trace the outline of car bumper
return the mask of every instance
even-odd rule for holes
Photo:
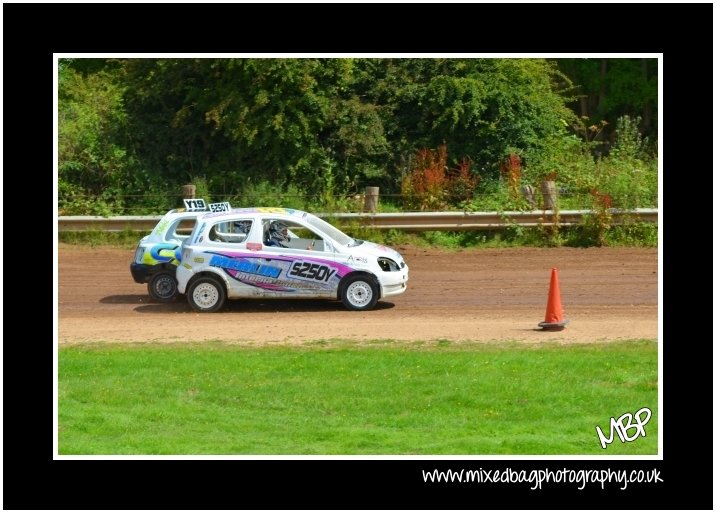
[[[407,266],[398,272],[384,273],[381,278],[381,298],[402,294],[407,290],[408,272]]]
[[[149,279],[153,273],[154,266],[150,266],[145,264],[138,264],[134,262],[130,264],[130,271],[133,278],[136,283],[147,283]]]
[[[170,270],[174,270],[176,266],[164,264],[156,265],[140,264],[133,261],[130,265],[130,270],[132,277],[136,283],[148,283],[154,275],[161,271]]]

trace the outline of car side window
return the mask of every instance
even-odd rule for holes
[[[209,236],[210,241],[234,244],[244,243],[248,237],[254,222],[249,219],[237,219],[216,224],[210,229]]]
[[[292,249],[299,250],[325,251],[325,245],[322,237],[309,228],[296,222],[273,219],[269,219],[263,222],[263,241],[265,249],[272,250]]]

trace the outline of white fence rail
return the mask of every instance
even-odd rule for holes
[[[379,229],[399,229],[409,231],[425,231],[442,230],[449,231],[472,230],[500,230],[511,226],[528,227],[536,227],[544,225],[552,225],[558,222],[560,226],[570,226],[582,224],[587,216],[594,214],[590,210],[561,210],[556,214],[551,210],[536,210],[524,212],[517,211],[497,212],[427,212],[405,213],[353,213],[319,214],[319,217],[341,220],[363,227]],[[150,231],[163,216],[123,216],[111,217],[89,216],[62,216],[57,219],[59,232],[96,230],[105,231],[121,231],[125,230]],[[611,224],[622,224],[626,218],[639,222],[658,223],[658,209],[639,209],[624,211],[612,209]]]

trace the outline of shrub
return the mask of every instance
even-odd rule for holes
[[[481,178],[471,172],[472,163],[469,158],[463,158],[455,169],[451,170],[448,176],[448,188],[451,204],[460,204],[471,200],[474,196],[476,188]]]
[[[446,205],[446,195],[448,178],[446,174],[447,164],[447,150],[445,145],[441,145],[437,150],[423,149],[418,150],[414,163],[414,167],[402,181],[401,189],[406,207],[411,210],[442,210]]]
[[[521,181],[521,158],[515,153],[511,153],[499,164],[500,175],[507,186],[511,194],[516,197],[519,196],[519,185]]]
[[[412,169],[403,179],[401,185],[401,191],[405,208],[411,210],[444,210],[450,205],[455,205],[469,201],[473,198],[480,177],[474,175],[471,170],[472,164],[471,159],[463,158],[455,169],[448,170],[446,145],[442,144],[437,150],[422,149],[417,152]]]
[[[265,180],[254,182],[247,180],[239,192],[229,196],[227,200],[231,203],[232,207],[281,207],[292,208],[300,210],[310,210],[316,202],[314,198],[305,195],[299,188],[294,185],[283,186],[274,184]]]

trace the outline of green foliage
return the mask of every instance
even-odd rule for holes
[[[610,155],[603,157],[594,157],[591,152],[592,146],[589,141],[580,141],[576,136],[565,136],[551,139],[546,146],[546,151],[528,154],[524,177],[525,181],[538,185],[540,181],[552,176],[559,186],[567,190],[573,195],[592,196],[597,204],[600,200],[600,195],[609,194],[614,202],[611,206],[618,208],[636,208],[656,205],[658,178],[658,170],[657,161],[649,156],[644,150],[644,145],[636,128],[636,122],[627,118],[617,120],[620,134]]]
[[[306,195],[294,185],[289,185],[284,187],[275,185],[265,180],[255,182],[248,180],[243,185],[242,191],[228,198],[232,206],[237,207],[279,207],[292,208],[300,210],[310,210],[316,199]]]
[[[58,153],[58,178],[59,208],[76,213],[102,215],[122,206],[122,197],[126,190],[129,174],[133,161],[123,143],[127,126],[127,118],[123,102],[123,94],[126,88],[117,75],[103,70],[93,74],[83,75],[65,64],[59,70]]]
[[[515,195],[511,187],[499,178],[487,178],[480,181],[472,198],[459,204],[460,209],[464,211],[481,212],[525,211],[533,209],[524,196]]]
[[[600,232],[594,222],[587,222],[583,226],[563,228],[560,232],[564,240],[563,245],[569,247],[585,247],[604,246],[617,247],[621,246],[632,247],[658,247],[658,228],[657,224],[634,222],[611,226],[607,229]]]
[[[633,222],[613,227],[607,235],[607,244],[610,246],[629,246],[658,247],[658,225],[651,223],[645,223]]]
[[[597,176],[599,182],[597,187],[612,197],[616,207],[624,209],[628,209],[648,207],[657,205],[658,187],[658,170],[655,162],[627,161],[612,158],[604,162],[602,173]]]
[[[494,166],[505,147],[537,147],[546,135],[560,129],[560,120],[569,115],[555,85],[560,76],[555,66],[540,59],[151,59],[92,61],[77,59],[63,65],[60,102],[63,112],[73,95],[67,93],[72,76],[81,77],[88,92],[103,90],[111,113],[121,114],[124,132],[113,156],[128,169],[146,172],[148,181],[177,186],[193,176],[205,176],[209,183],[264,179],[279,184],[293,183],[300,188],[321,191],[332,182],[335,197],[359,190],[368,180],[387,188],[392,182],[387,172],[398,167],[402,155],[422,147],[436,147],[448,140],[456,155],[469,157],[477,167]],[[61,117],[63,145],[66,135],[65,117]],[[61,164],[71,168],[73,162],[69,159]]]
[[[621,160],[649,160],[648,149],[649,142],[648,138],[644,138],[641,133],[639,127],[641,123],[641,117],[632,118],[627,115],[620,117],[617,121],[615,135],[615,144],[611,151],[611,156],[616,159]]]
[[[61,180],[58,184],[58,200],[59,214],[65,216],[91,215],[108,217],[115,214],[118,210],[116,204],[112,204],[102,197],[91,196],[86,194],[84,190],[80,186]]]
[[[617,119],[625,115],[643,117],[640,121],[640,131],[654,138],[658,131],[658,60],[653,58],[568,58],[555,60],[560,70],[571,79],[576,88],[575,101],[570,105],[581,116],[588,116],[588,125],[597,124],[606,119],[608,124],[599,140],[608,141],[613,139]]]
[[[602,199],[609,197],[614,208],[656,207],[658,170],[652,143],[641,134],[654,127],[656,87],[653,59],[562,59],[456,58],[234,59],[210,58],[74,59],[59,60],[58,115],[58,210],[65,215],[160,214],[181,204],[181,186],[190,182],[198,186],[197,195],[215,201],[229,200],[235,206],[270,205],[330,212],[362,210],[359,194],[366,185],[381,186],[381,209],[493,211],[536,209],[522,196],[522,186],[533,186],[539,199],[540,181],[552,177],[561,191],[559,208],[593,208],[597,220],[593,226],[608,244],[611,224]],[[589,96],[587,117],[577,117],[567,106],[580,92]],[[426,148],[450,148],[450,155],[419,155]],[[596,97],[601,102],[595,111],[591,103]],[[402,190],[405,203],[395,196]],[[611,148],[605,143],[613,135]]]
[[[541,59],[391,59],[386,61],[374,89],[368,91],[368,96],[387,105],[393,114],[391,133],[400,134],[400,144],[396,149],[398,154],[407,155],[417,147],[437,147],[445,142],[449,143],[452,153],[460,157],[467,155],[478,169],[484,169],[485,176],[496,176],[500,159],[511,148],[519,148],[523,151],[540,148],[546,138],[564,131],[565,120],[570,120],[573,115],[564,105],[568,98],[563,97],[561,84],[568,84],[569,80],[557,70],[555,65]]]
[[[610,197],[607,195],[597,195],[595,200],[596,206],[594,213],[588,216],[583,223],[585,236],[591,240],[595,246],[601,247],[606,245],[606,236],[608,231],[611,227],[612,216],[610,210]]]
[[[206,178],[202,176],[197,178],[196,176],[191,178],[190,183],[195,185],[195,197],[204,199],[208,203],[213,203],[212,197],[210,191],[209,185]]]
[[[169,188],[167,185],[154,183],[148,181],[142,190],[143,194],[134,194],[125,198],[125,207],[123,215],[163,215],[169,210],[175,208],[183,207],[183,196],[179,187],[173,188]],[[140,187],[139,182],[135,182],[135,187]],[[119,214],[115,210],[115,215]]]
[[[513,246],[515,242],[523,240],[523,231],[515,231],[511,228],[501,231],[430,231],[419,234],[419,238],[431,247],[453,249],[455,250],[464,248],[475,247],[508,247]]]
[[[574,135],[559,135],[546,140],[543,147],[540,151],[530,151],[526,153],[526,164],[523,170],[523,182],[532,184],[539,190],[540,183],[544,180],[553,179],[560,185],[580,190],[587,186],[582,182],[589,179],[594,168],[594,158],[590,155],[589,146]]]

